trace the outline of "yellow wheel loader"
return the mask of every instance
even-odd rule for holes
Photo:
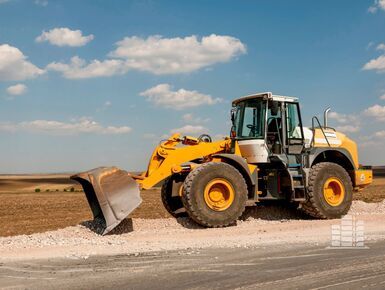
[[[161,196],[166,209],[175,217],[187,215],[200,225],[207,227],[224,227],[234,224],[244,211],[246,205],[257,205],[260,201],[273,200],[285,200],[294,203],[311,217],[324,219],[339,218],[347,213],[351,205],[354,192],[372,183],[372,168],[359,165],[356,143],[343,134],[327,126],[327,116],[329,109],[325,111],[323,126],[316,117],[312,117],[312,128],[304,127],[302,123],[298,98],[275,95],[267,92],[250,95],[232,101],[231,119],[232,123],[230,137],[213,142],[208,134],[196,138],[175,134],[157,146],[150,159],[147,170],[139,175],[133,175],[114,167],[103,167],[71,176],[82,185],[95,219],[100,220],[104,226],[103,234],[108,233],[125,218],[141,203],[140,190],[149,189],[163,181]]]

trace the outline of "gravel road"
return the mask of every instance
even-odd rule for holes
[[[169,289],[339,289],[385,289],[385,241],[369,242],[366,249],[330,249],[323,246],[283,244],[268,246],[256,246],[245,248],[208,248],[204,249],[154,252],[137,255],[93,256],[88,259],[46,259],[0,263],[0,288],[9,289]]]
[[[43,233],[0,238],[0,261],[20,260],[46,258],[61,258],[87,259],[91,256],[101,255],[132,254],[136,255],[155,251],[210,248],[244,248],[263,245],[286,244],[303,244],[316,245],[330,243],[331,225],[339,224],[340,220],[307,220],[295,210],[268,206],[250,209],[244,221],[238,221],[237,226],[218,229],[206,229],[200,227],[187,218],[171,219],[127,219],[111,234],[104,236],[100,236],[90,229],[90,223]],[[372,241],[385,238],[385,202],[368,204],[360,201],[355,201],[350,212],[365,223],[366,241]]]

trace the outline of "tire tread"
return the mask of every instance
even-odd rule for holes
[[[307,192],[308,197],[306,201],[302,203],[302,211],[314,218],[323,219],[328,219],[329,217],[323,213],[316,203],[315,196],[315,189],[314,184],[320,171],[324,169],[324,168],[338,166],[342,168],[346,176],[349,183],[350,188],[344,190],[352,190],[352,184],[350,177],[344,168],[339,165],[335,163],[329,162],[321,162],[312,166],[310,171]],[[346,215],[350,207],[349,205],[342,213],[342,215]]]
[[[184,182],[183,188],[182,201],[188,214],[194,221],[203,226],[207,227],[216,228],[229,226],[234,224],[234,220],[230,219],[222,224],[215,224],[207,220],[194,210],[194,207],[192,203],[191,192],[192,185],[195,179],[200,173],[208,168],[218,165],[218,162],[208,162],[201,165],[190,172],[186,178]],[[238,177],[240,182],[241,182],[243,187],[247,190],[247,186],[245,181],[243,177],[236,168],[226,163],[219,163],[237,171],[239,175]],[[239,219],[245,210],[246,204],[247,195],[246,194],[242,203],[242,207],[239,214],[236,219]]]

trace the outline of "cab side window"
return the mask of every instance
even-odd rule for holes
[[[302,132],[302,126],[299,115],[299,108],[297,103],[287,103],[286,106],[286,114],[287,118],[286,122],[287,130],[287,138],[290,139],[303,139]]]

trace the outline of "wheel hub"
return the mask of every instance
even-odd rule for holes
[[[330,177],[325,181],[323,189],[323,194],[325,199],[328,204],[335,207],[335,206],[339,206],[343,201],[345,196],[345,189],[342,183],[339,179],[334,177]]]
[[[234,200],[234,190],[231,184],[227,180],[223,179],[214,179],[206,185],[204,192],[204,199],[207,206],[213,210],[218,211],[223,211],[230,207]]]

